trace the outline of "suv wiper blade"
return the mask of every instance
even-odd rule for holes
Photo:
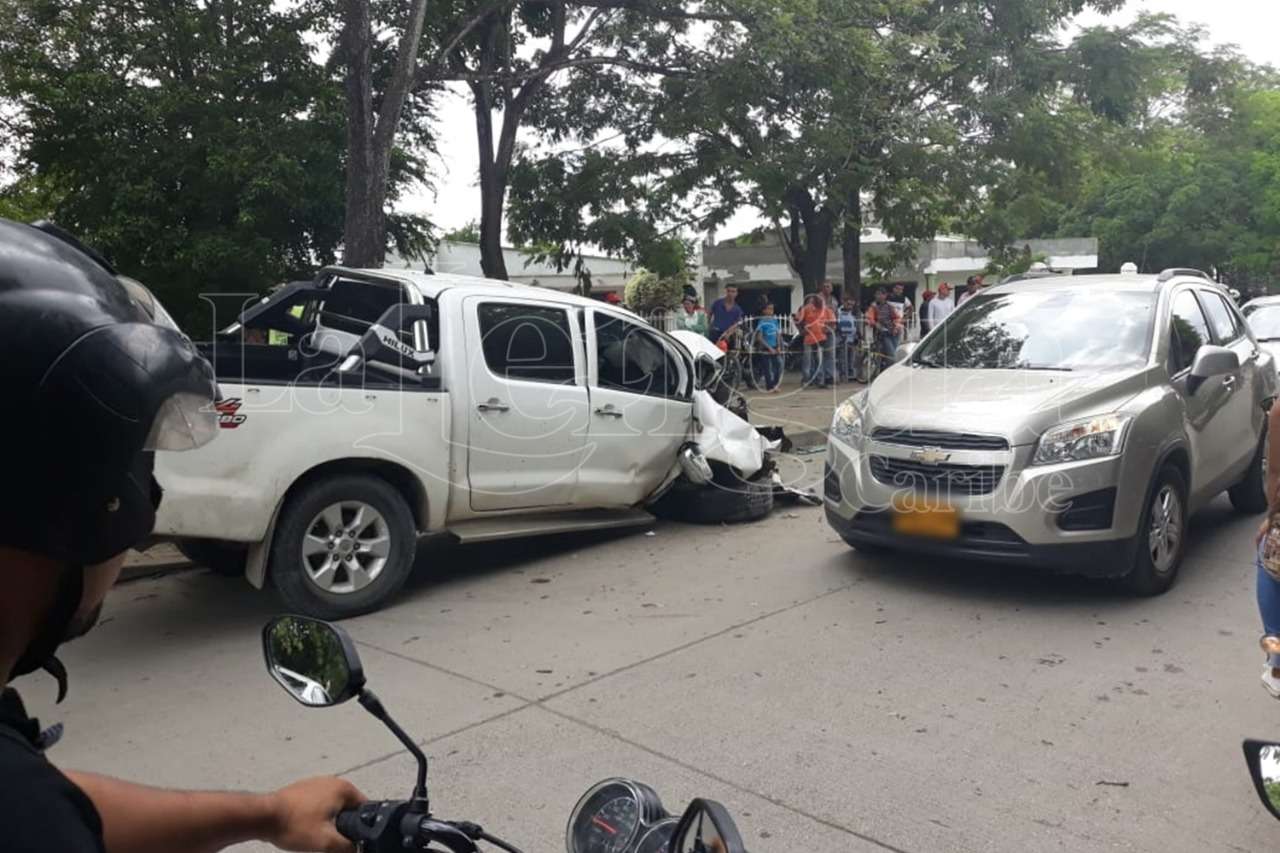
[[[947,366],[931,358],[923,356],[917,356],[913,361],[914,364],[930,368],[944,368]]]
[[[1280,342],[1280,337],[1259,337],[1255,339],[1260,343],[1267,342]]]
[[[1023,363],[1015,366],[1014,369],[1022,370],[1039,371],[1072,372],[1073,368],[1062,366],[1046,365],[1042,365]]]

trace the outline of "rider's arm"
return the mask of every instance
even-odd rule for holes
[[[64,774],[89,797],[101,817],[107,853],[212,853],[234,844],[258,840],[286,850],[338,853],[355,849],[335,830],[334,817],[338,811],[358,805],[365,799],[351,783],[328,776],[304,780],[270,794],[179,791],[152,788],[89,773],[69,771]]]

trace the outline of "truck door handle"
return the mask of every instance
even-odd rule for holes
[[[594,409],[595,415],[606,417],[621,418],[624,416],[622,412],[615,410],[612,404],[608,404],[603,407]]]
[[[509,410],[509,406],[503,403],[494,396],[487,401],[477,405],[477,409],[482,412],[505,412]]]
[[[1226,387],[1228,391],[1234,390],[1236,380],[1234,376],[1226,376],[1223,381],[1223,385]]]

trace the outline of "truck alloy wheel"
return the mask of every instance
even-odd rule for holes
[[[309,525],[301,546],[302,563],[309,580],[325,592],[343,594],[362,589],[378,577],[385,567],[390,549],[390,536],[385,518],[371,506],[359,501],[345,501],[332,504],[317,514]]]
[[[404,496],[386,480],[371,475],[338,474],[316,479],[301,486],[289,498],[280,516],[272,543],[269,574],[286,605],[295,612],[324,619],[341,619],[369,612],[386,604],[400,589],[411,572],[416,552],[417,528]]]

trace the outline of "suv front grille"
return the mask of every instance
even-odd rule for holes
[[[981,495],[993,492],[1004,474],[1004,465],[969,465],[947,464],[932,465],[916,461],[872,455],[870,459],[870,471],[877,481],[891,486],[929,491],[938,491],[960,495]]]
[[[934,447],[965,450],[1009,450],[1009,443],[1004,437],[930,430],[902,429],[880,427],[873,430],[871,437],[875,440],[904,446],[921,447]]]

